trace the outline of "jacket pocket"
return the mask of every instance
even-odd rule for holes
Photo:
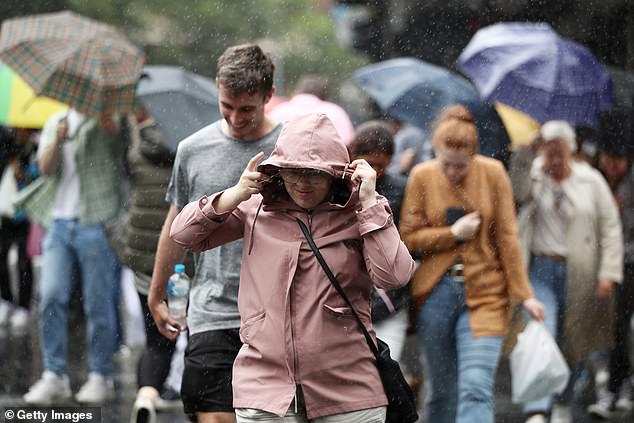
[[[335,307],[324,304],[323,306],[326,311],[337,317],[350,317],[354,318],[354,315],[351,308],[346,306],[342,307]]]
[[[266,312],[261,312],[251,317],[247,318],[241,326],[239,333],[242,344],[249,344],[261,327],[264,321],[266,316]]]
[[[331,306],[323,303],[323,316],[324,316],[322,329],[324,334],[327,334],[327,338],[332,339],[336,339],[335,344],[340,346],[347,345],[351,342],[357,342],[357,336],[362,336],[355,319],[355,317],[351,308],[346,306]]]

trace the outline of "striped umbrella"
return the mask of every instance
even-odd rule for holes
[[[28,128],[33,128],[37,129],[42,127],[50,115],[67,107],[66,105],[46,97],[37,97],[29,86],[7,66],[0,62],[0,124],[11,127]]]
[[[79,111],[88,115],[95,115],[99,113],[127,112],[132,108],[136,87],[144,62],[144,54],[110,26],[70,12],[59,12],[21,17],[5,20],[0,31],[0,58],[16,72],[32,87],[35,94],[50,97],[70,105]]]

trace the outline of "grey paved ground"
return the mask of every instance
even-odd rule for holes
[[[20,397],[32,382],[37,379],[41,371],[41,363],[34,323],[27,333],[12,334],[4,328],[0,330],[0,407],[24,405]],[[117,395],[115,401],[102,408],[103,422],[128,423],[135,393],[135,369],[138,351],[127,351],[127,353],[118,355],[115,382]],[[498,373],[496,388],[497,423],[514,423],[523,421],[520,408],[510,402],[510,379],[507,360],[503,360]],[[77,334],[70,348],[71,363],[69,371],[73,390],[77,390],[85,378],[85,352],[83,340],[83,328]],[[591,394],[587,394],[578,399],[574,407],[574,423],[594,422],[595,421],[584,413],[585,405],[592,400]],[[159,414],[159,423],[180,423],[188,421],[181,413],[171,413],[169,414]],[[634,414],[621,416],[611,421],[623,423],[634,422]],[[83,327],[79,316],[75,316],[70,323],[72,327]],[[68,406],[77,406],[71,402]]]
[[[21,406],[25,405],[21,398],[32,382],[39,378],[42,368],[35,326],[34,324],[29,331],[21,334],[11,334],[4,328],[0,330],[0,404],[0,408]],[[136,390],[136,363],[139,351],[125,350],[124,354],[118,354],[116,362],[116,371],[114,377],[116,392],[116,397],[114,401],[106,406],[102,407],[102,421],[106,423],[111,422],[116,423],[129,421]],[[69,375],[73,392],[77,391],[86,378],[86,359],[83,336],[77,335],[70,346],[70,362]],[[159,423],[179,423],[188,421],[182,413],[159,414]],[[83,326],[76,319],[71,325]],[[75,403],[70,402],[64,406],[79,406]]]
[[[6,327],[0,326],[0,410],[5,407],[17,407],[25,405],[21,398],[31,384],[41,376],[42,368],[35,315],[32,310],[29,328],[21,333],[13,333]],[[101,409],[103,423],[128,423],[136,393],[136,365],[140,351],[125,348],[116,357],[114,378],[116,394],[115,400]],[[68,371],[72,390],[75,394],[87,376],[86,364],[87,360],[85,341],[85,324],[79,301],[76,297],[72,300],[69,318],[69,336],[71,340],[69,347],[69,367]],[[184,423],[188,421],[182,412],[158,414],[158,423]],[[38,279],[39,266],[35,264],[35,278]],[[64,406],[77,407],[76,403],[70,402]],[[15,255],[10,253],[10,261],[15,262]],[[12,275],[14,287],[15,285],[15,270]],[[34,298],[33,310],[35,310],[37,298]],[[4,423],[4,416],[1,416],[0,423]],[[33,293],[38,292],[36,286]]]

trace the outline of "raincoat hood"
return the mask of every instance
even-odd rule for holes
[[[296,117],[287,122],[281,132],[275,147],[270,156],[258,166],[258,171],[274,177],[272,181],[264,187],[262,193],[264,205],[280,204],[292,201],[286,192],[282,181],[277,174],[280,168],[315,169],[328,173],[334,177],[333,186],[333,203],[349,205],[356,196],[356,184],[352,183],[350,177],[352,173],[348,168],[350,161],[349,153],[333,124],[325,114],[314,113]]]

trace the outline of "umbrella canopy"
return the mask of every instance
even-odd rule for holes
[[[189,135],[220,118],[217,89],[213,80],[188,71],[180,67],[149,65],[144,67],[143,74],[137,90],[137,94],[142,104],[154,118],[166,139],[169,147],[174,151],[180,141]]]
[[[623,155],[634,156],[634,74],[626,71],[610,67],[609,71],[613,82],[614,90],[614,106],[612,110],[605,112],[600,115],[597,139],[598,145],[600,149]]]
[[[12,127],[27,128],[32,128],[37,129],[42,127],[50,115],[67,107],[66,105],[46,97],[37,97],[29,86],[16,74],[7,66],[0,62],[0,124]]]
[[[538,132],[541,126],[541,125],[529,116],[511,107],[498,102],[495,104],[495,108],[505,127],[511,141],[511,145],[513,149],[517,148],[518,146],[527,145],[532,142],[534,137]]]
[[[136,86],[144,61],[144,54],[110,26],[70,12],[60,12],[7,19],[2,25],[0,35],[0,58],[25,80],[33,89],[36,95],[43,95],[63,102],[88,115],[95,115],[99,113],[127,112],[132,108]]]
[[[436,66],[414,58],[397,58],[365,66],[353,72],[353,79],[361,86],[383,111],[392,116],[428,131],[432,122],[444,107],[459,103],[468,107],[475,116],[480,136],[480,150],[482,154],[493,157],[502,157],[506,152],[509,140],[503,125],[492,106],[482,101],[475,87],[466,79],[444,68]]]
[[[483,98],[489,101],[498,101],[511,106],[529,115],[541,123],[554,119],[567,121],[573,124],[597,127],[599,111],[611,109],[612,103],[612,88],[609,74],[587,48],[557,34],[549,25],[542,23],[499,23],[481,29],[475,34],[458,59],[458,66],[475,84]]]

